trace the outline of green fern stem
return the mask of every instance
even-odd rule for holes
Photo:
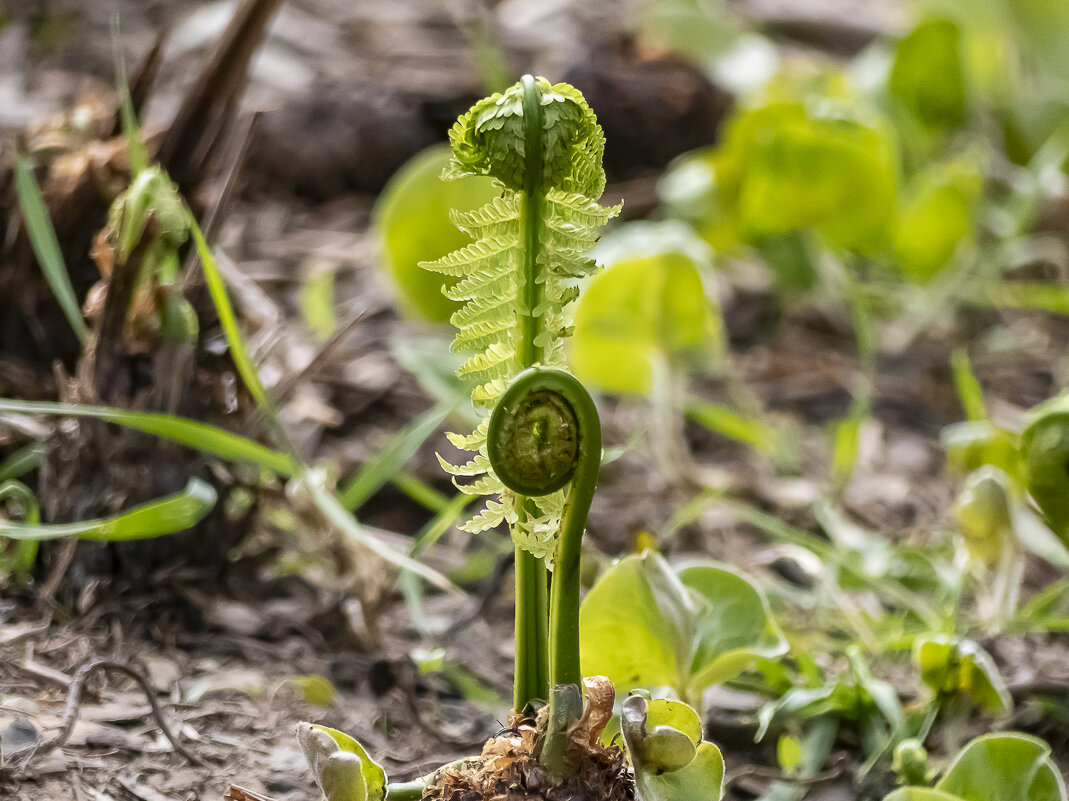
[[[572,723],[582,714],[582,680],[579,657],[579,619],[581,542],[597,481],[601,456],[601,429],[597,410],[590,395],[576,378],[557,368],[533,367],[520,373],[503,394],[490,419],[487,442],[490,462],[505,486],[518,493],[550,493],[568,484],[567,500],[556,539],[553,580],[549,608],[549,717],[541,755],[543,764],[556,776],[563,776]]]
[[[520,204],[520,216],[523,246],[523,302],[521,310],[521,333],[518,349],[519,362],[525,369],[543,361],[541,342],[543,308],[545,300],[545,280],[539,280],[539,263],[544,258],[542,240],[543,189],[542,114],[541,95],[533,77],[529,74],[522,77],[525,158],[523,188]],[[546,699],[549,690],[547,569],[544,561],[518,545],[515,549],[515,657],[514,708],[520,712],[536,699]],[[526,518],[538,517],[530,498],[518,497],[517,504],[521,515]]]
[[[544,169],[542,140],[543,116],[541,105],[541,94],[532,75],[524,75],[522,79],[525,147],[524,183],[521,199],[521,221],[524,250],[523,273],[524,277],[521,340],[519,344],[519,360],[524,369],[543,362],[542,334],[544,330],[543,319],[545,303],[546,281],[540,273],[545,260],[543,249],[543,173]]]
[[[515,594],[516,600],[515,621],[514,707],[518,711],[522,711],[535,701],[547,697],[549,685],[549,662],[548,578],[545,562],[517,545],[515,549]]]

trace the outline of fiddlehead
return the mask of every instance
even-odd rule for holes
[[[488,432],[489,462],[506,487],[520,494],[552,491],[571,481],[555,549],[549,625],[549,662],[550,710],[541,759],[556,775],[563,773],[569,726],[582,712],[579,654],[579,614],[581,540],[596,485],[601,456],[601,424],[593,399],[578,380],[564,371],[537,366],[520,373],[502,396],[491,417]]]

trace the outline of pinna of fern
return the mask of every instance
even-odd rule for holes
[[[482,100],[458,120],[450,132],[453,158],[443,177],[485,174],[496,179],[502,195],[476,211],[453,214],[454,223],[472,236],[474,243],[422,267],[457,279],[443,290],[448,298],[464,304],[450,318],[458,332],[451,349],[469,356],[457,373],[472,383],[472,400],[487,416],[513,377],[528,366],[565,366],[564,342],[570,331],[570,303],[578,296],[578,280],[593,274],[597,266],[585,254],[597,240],[600,227],[620,210],[598,204],[606,183],[602,163],[605,136],[580,92],[571,86],[528,77],[507,90]],[[488,415],[470,435],[448,435],[454,447],[475,454],[465,464],[453,465],[438,457],[463,492],[487,498],[484,508],[463,526],[473,534],[507,521],[517,545],[544,560],[553,553],[555,535],[564,503],[563,490],[531,499],[534,505],[520,507],[513,492],[505,489],[490,465],[487,448]],[[526,125],[529,117],[542,120],[540,125]]]

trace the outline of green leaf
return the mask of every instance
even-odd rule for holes
[[[35,402],[0,399],[0,413],[41,414],[98,419],[150,434],[162,437],[218,458],[255,464],[284,476],[292,476],[297,470],[297,463],[289,455],[270,449],[254,441],[209,424],[164,414],[132,411],[108,407],[88,406],[46,402]]]
[[[922,282],[930,280],[952,259],[962,244],[970,242],[975,239],[975,220],[982,194],[982,178],[975,166],[958,162],[925,170],[915,180],[899,212],[893,246],[895,256],[905,275],[913,281]]]
[[[1050,529],[1030,507],[1018,502],[1013,505],[1012,510],[1013,529],[1023,546],[1052,565],[1069,570],[1069,540],[1063,541]]]
[[[621,714],[621,727],[635,773],[636,793],[639,801],[718,801],[723,795],[724,761],[718,748],[711,743],[702,741],[700,719],[694,710],[681,702],[662,699],[649,700],[642,695],[632,695],[624,702]]]
[[[19,478],[28,472],[40,466],[45,452],[45,445],[35,442],[14,452],[0,463],[0,483],[13,479]]]
[[[685,411],[686,416],[711,431],[751,447],[760,453],[771,458],[780,457],[790,451],[790,443],[785,445],[786,432],[782,431],[758,418],[745,416],[723,405],[707,401],[700,398],[693,398],[688,401]]]
[[[782,771],[789,775],[794,773],[802,764],[804,753],[801,742],[795,737],[788,735],[781,735],[777,742],[777,761]]]
[[[949,793],[933,789],[910,787],[898,789],[884,797],[883,801],[962,801],[960,798]]]
[[[333,704],[336,694],[335,686],[324,676],[317,674],[309,675],[295,675],[284,680],[284,684],[298,693],[302,700],[311,705],[328,708]]]
[[[926,128],[935,130],[959,126],[964,119],[967,99],[961,49],[961,31],[955,22],[943,18],[922,23],[900,41],[897,45],[889,78],[890,91]]]
[[[1062,395],[1031,409],[1026,418],[1026,426],[1021,436],[1020,449],[1025,461],[1026,479],[1028,490],[1044,514],[1051,527],[1064,541],[1069,542],[1069,453],[1069,395]]]
[[[719,321],[705,293],[697,266],[691,257],[681,252],[666,252],[618,261],[593,279],[577,303],[571,347],[571,366],[579,379],[607,392],[648,394],[652,386],[654,364],[658,359],[679,360],[708,358],[722,347]]]
[[[382,266],[394,281],[402,311],[409,315],[436,322],[446,322],[459,305],[442,295],[442,289],[456,284],[456,278],[442,277],[435,281],[418,264],[436,260],[471,243],[473,238],[456,226],[451,218],[451,210],[462,212],[472,211],[489,202],[499,193],[491,179],[483,176],[466,176],[457,180],[445,181],[440,177],[450,161],[450,148],[443,144],[426,149],[403,166],[391,179],[380,195],[373,211],[373,229],[380,245]]]
[[[762,739],[773,721],[788,718],[803,720],[828,715],[855,722],[868,737],[863,737],[865,749],[870,755],[887,744],[887,738],[904,727],[904,714],[896,691],[890,684],[872,676],[858,649],[852,646],[847,651],[853,674],[845,676],[836,682],[817,687],[797,687],[787,691],[778,699],[764,705],[758,713],[759,729],[755,739]],[[886,721],[891,731],[887,730],[882,721]]]
[[[580,609],[581,659],[584,675],[606,675],[620,689],[670,687],[683,699],[696,699],[710,685],[732,679],[764,657],[772,657],[784,653],[787,645],[770,617],[763,596],[746,580],[727,570],[700,564],[685,568],[677,575],[659,554],[647,551],[644,555],[627,557],[609,569],[589,592]]]
[[[936,785],[936,789],[968,801],[1066,801],[1066,787],[1057,768],[1050,759],[1050,747],[1039,738],[1017,733],[999,733],[984,735],[973,740],[963,749],[940,781]]]
[[[1010,509],[1014,503],[1010,493],[1009,479],[1003,471],[988,464],[969,474],[953,508],[954,521],[971,557],[989,566],[995,566],[1001,558],[1007,546],[1016,537]]]
[[[11,548],[0,542],[0,583],[10,572],[24,580],[29,578],[38,554],[39,544],[36,540],[16,541]],[[39,504],[32,491],[23,483],[14,479],[0,479],[0,511],[11,498],[26,524],[37,526],[40,520]]]
[[[14,539],[43,541],[67,537],[113,542],[146,539],[187,530],[201,521],[214,506],[217,496],[213,486],[193,477],[182,491],[133,508],[125,512],[104,518],[75,523],[40,525],[26,525],[0,520],[0,536]]]
[[[859,700],[857,689],[843,682],[836,683],[814,688],[792,688],[782,695],[776,700],[765,704],[758,713],[759,728],[755,738],[756,742],[763,739],[773,721],[783,718],[807,719],[830,713],[841,717],[857,711]]]
[[[679,573],[680,580],[693,593],[697,603],[695,626],[696,639],[688,684],[688,697],[697,698],[706,687],[727,681],[754,667],[760,659],[777,657],[787,651],[787,642],[771,617],[764,597],[750,582],[729,570],[702,565],[683,568]]]
[[[276,408],[266,391],[244,343],[235,311],[227,295],[225,281],[200,228],[191,212],[186,208],[188,220],[209,293],[223,329],[233,362],[245,386],[261,411],[277,431],[281,431]]]
[[[1062,284],[1019,281],[1004,281],[986,288],[988,297],[986,301],[996,308],[1029,309],[1038,309],[1061,315],[1069,315],[1069,288]],[[980,302],[984,302],[985,298],[980,298]]]
[[[85,343],[87,332],[84,320],[69,277],[56,234],[35,178],[32,159],[21,154],[16,160],[15,181],[20,209],[30,242],[38,262],[50,287],[79,342]]]
[[[338,730],[310,723],[299,723],[297,729],[297,738],[316,780],[328,801],[384,801],[386,794],[386,775],[382,767],[372,760],[365,749],[352,737]]]
[[[843,93],[831,90],[814,92],[784,84],[772,88],[767,104],[744,111],[726,126],[724,140],[713,161],[718,199],[713,206],[736,218],[739,231],[745,241],[805,229],[817,230],[834,247],[865,253],[881,251],[890,240],[897,202],[897,146],[890,124]]]
[[[849,416],[839,421],[834,425],[832,457],[832,477],[835,485],[841,485],[848,481],[853,472],[857,459],[860,442],[861,426],[864,421],[864,415],[852,411]]]
[[[605,675],[620,689],[671,687],[680,690],[686,678],[681,660],[689,651],[688,623],[692,613],[686,608],[690,601],[682,585],[672,581],[674,575],[663,575],[668,569],[661,556],[647,551],[643,556],[630,556],[610,567],[589,592],[580,607],[580,655],[583,675]]]

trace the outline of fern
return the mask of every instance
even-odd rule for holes
[[[452,350],[469,355],[457,373],[472,383],[472,400],[487,416],[514,375],[532,365],[565,366],[564,341],[570,333],[569,305],[578,295],[577,281],[594,273],[595,264],[583,255],[598,240],[599,228],[620,210],[599,205],[604,188],[604,134],[580,92],[566,84],[551,85],[543,77],[532,81],[538,102],[534,107],[523,83],[482,100],[460,118],[449,133],[454,156],[444,178],[486,174],[495,178],[503,194],[476,211],[453,214],[454,223],[472,236],[474,243],[439,260],[423,264],[424,268],[459,279],[443,291],[447,297],[464,304],[450,319],[458,330]],[[488,417],[469,435],[448,435],[454,447],[474,454],[469,461],[455,466],[438,457],[462,492],[489,497],[484,506],[463,528],[474,533],[508,522],[516,544],[540,558],[549,558],[564,502],[563,491],[534,499],[535,514],[528,505],[523,511],[489,466],[486,443]],[[541,116],[540,139],[530,137],[524,115]]]

